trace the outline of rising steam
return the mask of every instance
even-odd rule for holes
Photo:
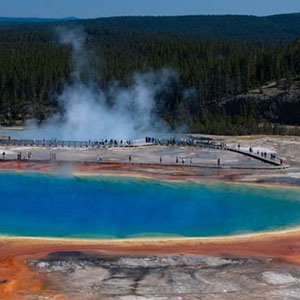
[[[167,88],[171,81],[177,80],[177,74],[169,69],[163,69],[157,72],[143,74],[137,73],[133,75],[133,83],[131,87],[124,88],[117,82],[112,83],[109,89],[103,90],[91,79],[85,80],[81,80],[81,74],[88,69],[93,69],[89,65],[89,61],[91,54],[85,48],[85,37],[82,30],[73,30],[59,29],[59,39],[61,43],[71,45],[73,54],[72,59],[73,63],[72,84],[66,86],[62,94],[56,97],[61,108],[62,106],[64,113],[62,118],[58,113],[38,127],[35,122],[29,122],[26,126],[30,129],[28,134],[37,138],[55,138],[69,140],[81,140],[105,138],[124,139],[138,138],[160,132],[165,132],[169,130],[168,125],[160,118],[155,113],[156,106],[155,101],[155,95],[164,88]]]

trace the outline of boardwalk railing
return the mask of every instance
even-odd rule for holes
[[[40,139],[18,139],[2,138],[0,141],[0,145],[5,146],[17,146],[46,147],[50,147],[57,148],[55,147],[78,148],[100,148],[123,147],[140,147],[158,145],[166,145],[170,146],[174,145],[181,146],[190,146],[223,150],[234,152],[256,159],[271,165],[284,168],[288,167],[288,165],[284,165],[280,159],[274,158],[270,158],[267,156],[262,156],[253,152],[243,150],[236,148],[227,147],[224,143],[217,143],[210,141],[197,141],[190,139],[185,140],[179,139],[153,139],[155,138],[148,139],[124,140],[126,141],[116,140],[102,140],[98,141],[94,140],[84,141],[73,141],[50,139],[52,140]]]
[[[253,152],[248,151],[235,148],[226,147],[226,150],[241,154],[245,155],[250,157],[272,165],[279,166],[286,166],[284,165],[283,165],[281,160],[276,158],[270,158],[263,156],[260,155]]]
[[[145,143],[145,139],[126,141],[109,140],[107,141],[74,141],[62,140],[50,139],[52,140],[44,139],[16,139],[2,138],[0,141],[0,145],[9,146],[28,146],[35,147],[33,146],[40,147],[57,147],[80,148],[94,148],[117,147],[131,147],[144,146],[155,145],[151,142]]]

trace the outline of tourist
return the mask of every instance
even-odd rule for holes
[[[131,162],[132,158],[130,154],[129,157],[129,162]]]
[[[192,164],[192,158],[190,158],[190,164]]]
[[[3,150],[2,157],[3,161],[5,158],[5,152]]]
[[[51,153],[50,151],[50,160],[56,160],[56,153]]]
[[[220,158],[218,158],[217,163],[218,166],[220,166],[221,162]]]
[[[176,162],[178,165],[178,157],[176,157]]]
[[[162,163],[162,156],[160,156],[160,163]]]
[[[186,159],[182,158],[182,164],[185,164],[185,160]]]

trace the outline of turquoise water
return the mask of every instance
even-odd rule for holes
[[[115,177],[61,177],[49,175],[16,173],[0,173],[0,234],[20,236],[102,238],[126,238],[131,237],[170,236],[198,237],[227,235],[279,229],[300,225],[300,194],[299,189],[270,188],[214,183],[205,184],[164,182]]]

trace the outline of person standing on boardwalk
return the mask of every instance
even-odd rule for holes
[[[162,156],[160,156],[160,163],[162,163]]]
[[[130,154],[129,157],[129,162],[131,162],[132,158]]]
[[[220,166],[221,162],[220,158],[218,158],[217,163],[218,166]]]

